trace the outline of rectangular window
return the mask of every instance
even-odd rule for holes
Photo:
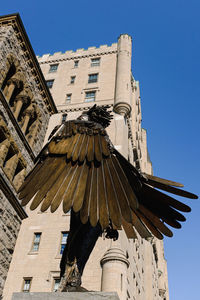
[[[24,278],[22,290],[22,292],[29,292],[30,290],[31,282],[32,278]]]
[[[46,83],[48,88],[51,89],[53,86],[54,80],[47,80]]]
[[[74,68],[77,68],[79,63],[79,61],[77,60],[75,61],[74,62]]]
[[[58,68],[58,64],[53,64],[51,65],[50,66],[49,73],[54,72],[56,72]]]
[[[91,59],[91,67],[98,66],[100,65],[100,58],[95,58]]]
[[[71,76],[71,78],[70,83],[73,84],[74,84],[76,76]]]
[[[62,114],[62,123],[64,123],[65,122],[67,118],[67,114],[65,113],[66,114]]]
[[[66,103],[70,103],[71,102],[71,98],[72,94],[67,94],[66,97]]]
[[[41,237],[41,233],[34,233],[34,238],[32,250],[33,252],[37,252],[39,250],[39,246]]]
[[[88,81],[88,83],[93,83],[97,82],[98,78],[98,73],[94,74],[89,74]]]
[[[60,250],[60,254],[63,254],[64,249],[67,242],[68,232],[62,232],[62,237]]]
[[[85,102],[91,102],[95,101],[96,93],[95,91],[89,91],[91,92],[86,92],[85,95]]]
[[[53,292],[57,292],[60,282],[60,278],[54,278],[54,281]]]

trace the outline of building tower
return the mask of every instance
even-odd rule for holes
[[[109,105],[114,111],[114,118],[108,130],[113,145],[139,169],[148,173],[153,172],[147,149],[146,138],[146,131],[141,128],[141,113],[139,84],[134,78],[131,71],[132,41],[130,35],[124,34],[119,37],[117,43],[110,46],[103,45],[98,48],[92,47],[75,51],[67,51],[63,53],[46,54],[37,58],[57,108],[58,112],[51,116],[45,139],[46,142],[53,128],[64,120],[74,119],[86,110],[96,103],[100,105]],[[140,300],[168,300],[168,290],[166,264],[163,253],[163,243],[153,238],[149,241],[144,240],[139,237],[135,240],[128,240],[124,232],[120,230],[119,239],[115,242],[105,239],[103,235],[98,241],[84,271],[82,284],[87,290],[104,291],[117,291],[121,300],[131,299]],[[58,284],[60,259],[66,241],[67,233],[69,229],[69,214],[63,214],[61,206],[53,215],[48,211],[42,214],[38,211],[30,211],[27,206],[26,211],[29,217],[23,220],[17,241],[4,291],[4,300],[10,300],[13,292],[27,291],[36,292],[47,292],[56,291]]]

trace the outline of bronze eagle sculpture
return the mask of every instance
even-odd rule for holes
[[[70,290],[73,286],[77,289],[81,284],[81,277],[84,267],[99,236],[105,231],[107,238],[117,239],[118,235],[117,231],[123,227],[128,238],[137,238],[135,229],[142,238],[147,238],[153,235],[159,239],[163,239],[163,234],[171,238],[174,233],[167,227],[181,228],[180,222],[187,220],[180,212],[191,212],[190,207],[159,190],[188,198],[194,199],[198,196],[179,188],[184,186],[179,183],[139,172],[134,166],[115,149],[110,140],[105,129],[110,124],[112,116],[107,106],[98,106],[94,105],[91,109],[83,113],[78,119],[67,121],[55,128],[50,136],[49,140],[38,156],[35,166],[25,179],[19,190],[19,198],[23,207],[31,201],[30,209],[34,211],[39,205],[42,212],[49,209],[53,214],[62,203],[64,214],[71,210],[70,231],[67,242],[61,261],[61,275],[62,279],[60,291]]]

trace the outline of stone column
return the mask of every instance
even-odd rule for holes
[[[37,137],[37,134],[39,130],[39,126],[40,124],[39,120],[37,120],[32,124],[34,125],[30,127],[32,127],[31,130],[31,138],[29,143],[31,147],[33,146]]]
[[[20,113],[21,109],[23,105],[24,104],[28,103],[28,98],[29,100],[28,96],[23,93],[21,93],[16,97],[15,102],[16,100],[16,106],[14,114],[15,118],[17,119]]]
[[[14,187],[15,185],[16,190],[18,190],[18,189],[22,184],[26,175],[26,169],[22,169],[15,177],[13,181]]]
[[[10,141],[7,139],[5,139],[0,145],[0,166],[3,166],[4,162],[8,152],[10,144]]]
[[[131,65],[132,43],[132,39],[128,34],[124,34],[119,36],[118,43],[117,63],[116,78],[115,96],[114,105],[114,111],[119,114],[121,114],[125,116],[130,114],[131,108]]]
[[[18,162],[18,154],[16,154],[12,156],[6,163],[4,170],[6,174],[11,181],[13,180],[13,175],[14,177],[15,172]]]
[[[24,122],[22,127],[22,131],[24,132],[24,135],[27,129],[30,118],[33,117],[34,113],[34,109],[32,105],[31,105],[25,110],[24,115],[25,115],[24,119]]]
[[[8,102],[9,102],[12,96],[15,89],[16,88],[20,88],[20,87],[22,83],[17,77],[19,76],[14,77],[16,76],[14,75],[8,82],[5,88],[4,89],[4,94],[7,101]]]
[[[129,262],[126,257],[123,251],[118,247],[112,247],[106,251],[103,257],[100,262],[102,267],[102,273],[101,290],[107,292],[112,291],[116,291],[121,299],[126,299],[127,293],[127,269],[129,266]]]

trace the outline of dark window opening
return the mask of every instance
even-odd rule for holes
[[[98,74],[97,73],[95,74],[89,74],[88,81],[88,83],[93,83],[97,82],[98,78]]]
[[[46,83],[48,88],[51,89],[53,86],[54,80],[47,80]]]
[[[62,237],[60,250],[60,254],[63,254],[64,249],[67,242],[68,232],[62,232]]]

